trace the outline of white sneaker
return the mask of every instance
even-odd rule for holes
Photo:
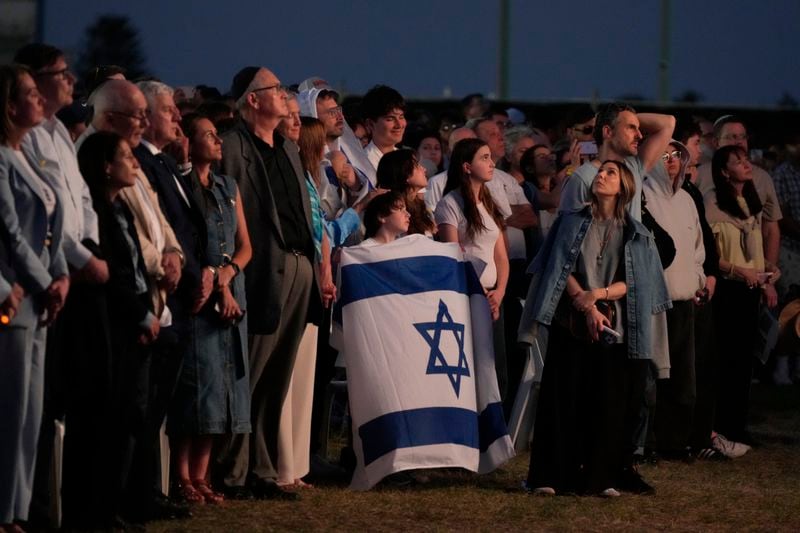
[[[711,443],[713,449],[732,459],[738,458],[744,456],[751,448],[750,446],[742,443],[732,441],[728,439],[723,435],[718,433],[712,438]]]
[[[537,487],[533,489],[532,494],[542,496],[554,496],[556,493],[553,487],[543,486],[545,487]]]
[[[608,488],[604,490],[598,495],[601,497],[607,498],[611,498],[620,497],[621,496],[620,492],[613,488]]]

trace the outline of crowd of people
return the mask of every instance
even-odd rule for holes
[[[325,390],[334,373],[337,354],[329,344],[338,250],[345,246],[376,246],[413,234],[460,245],[479,277],[491,310],[496,376],[506,418],[511,412],[531,345],[546,355],[532,440],[528,490],[536,495],[581,494],[615,497],[622,492],[654,493],[637,466],[650,460],[732,460],[757,445],[746,427],[755,358],[770,355],[758,332],[765,315],[777,318],[780,339],[773,353],[775,383],[788,384],[799,375],[797,324],[800,266],[800,135],[787,139],[772,175],[752,162],[745,123],[731,114],[711,122],[702,117],[641,113],[624,104],[575,105],[556,128],[545,129],[518,110],[491,106],[478,94],[464,98],[462,110],[435,118],[411,107],[393,87],[375,85],[345,117],[339,93],[318,77],[287,87],[269,68],[252,66],[239,70],[226,94],[207,86],[173,88],[155,79],[128,80],[122,67],[98,65],[82,83],[81,95],[61,49],[33,43],[17,51],[14,64],[0,66],[0,435],[0,529],[11,532],[50,523],[51,500],[60,493],[65,528],[122,528],[156,519],[187,517],[192,505],[218,504],[227,499],[297,499],[313,475],[347,475],[348,460],[333,465],[319,454]],[[160,435],[163,426],[169,438],[171,487],[162,491]],[[57,432],[64,430],[62,486],[51,486]]]

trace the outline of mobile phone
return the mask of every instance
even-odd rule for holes
[[[615,330],[607,326],[603,326],[602,330],[601,339],[604,344],[610,345],[614,344],[621,338],[621,334]]]
[[[704,288],[700,291],[700,295],[695,296],[695,303],[699,305],[703,304],[708,303],[709,299],[709,293],[708,289]]]
[[[757,274],[758,283],[762,285],[765,284],[772,278],[773,274],[772,272],[762,272]]]
[[[592,141],[582,141],[577,143],[580,149],[580,156],[590,156],[592,155],[597,156],[598,152],[598,148],[596,142]]]

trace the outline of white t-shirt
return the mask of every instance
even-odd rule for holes
[[[434,216],[437,225],[448,224],[457,228],[459,242],[464,250],[467,258],[472,264],[479,276],[481,284],[484,288],[491,288],[495,286],[497,281],[497,270],[494,258],[495,245],[500,235],[500,229],[482,204],[477,204],[484,226],[488,229],[477,233],[471,241],[467,235],[467,222],[463,210],[463,201],[458,191],[451,191],[438,203]]]
[[[430,178],[424,194],[426,205],[431,212],[435,211],[438,204],[442,197],[447,180],[447,170]],[[504,194],[503,182],[494,178],[485,184],[490,193],[498,211],[504,219],[508,218],[512,213],[510,208],[508,195]]]
[[[517,205],[531,205],[527,199],[522,188],[513,176],[506,172],[499,169],[495,168],[493,174],[493,178],[489,183],[496,184],[505,196],[510,207]],[[523,230],[509,226],[506,229],[506,235],[508,243],[509,259],[526,259],[526,249],[525,236]]]

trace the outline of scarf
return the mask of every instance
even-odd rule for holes
[[[746,260],[750,261],[754,260],[757,256],[762,254],[759,243],[756,237],[761,233],[761,222],[759,217],[751,215],[748,207],[743,197],[739,196],[737,200],[743,212],[749,218],[741,219],[721,210],[718,205],[715,197],[712,202],[706,202],[706,219],[710,225],[717,223],[728,223],[733,225],[740,230],[740,245]]]

